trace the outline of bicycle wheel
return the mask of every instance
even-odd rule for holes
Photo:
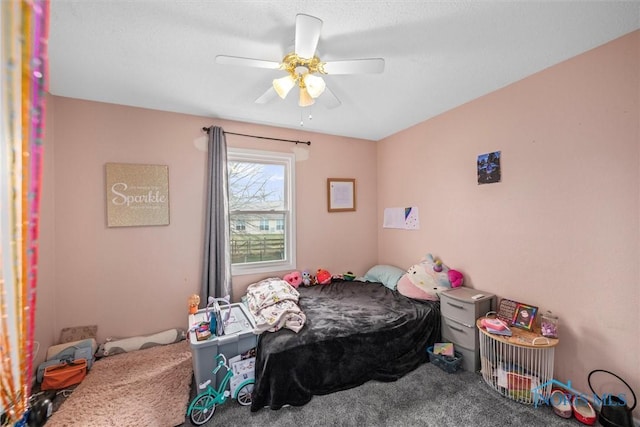
[[[247,406],[251,404],[252,400],[252,392],[254,387],[254,383],[247,383],[240,388],[237,393],[237,399],[238,403],[243,406]]]
[[[210,394],[205,393],[197,397],[192,403],[189,408],[190,412],[189,413],[190,419],[193,424],[197,426],[204,424],[212,418],[214,414],[216,406],[214,403],[214,397]]]

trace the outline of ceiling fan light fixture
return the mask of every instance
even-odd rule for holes
[[[294,79],[292,75],[287,75],[287,76],[273,80],[272,84],[274,89],[280,98],[285,99],[287,95],[296,84],[296,80]]]
[[[299,102],[299,106],[301,107],[305,107],[313,105],[315,101],[310,95],[306,88],[300,88]]]
[[[308,93],[312,98],[316,98],[320,96],[324,91],[327,85],[322,77],[307,73],[303,78],[303,81],[305,86]]]

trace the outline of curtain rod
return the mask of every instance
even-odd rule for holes
[[[308,141],[304,141],[285,139],[276,138],[260,136],[238,133],[223,131],[224,134],[229,134],[233,135],[249,137],[253,138],[271,140],[278,141],[291,142],[296,144],[305,144],[310,146],[312,142]],[[208,135],[209,131],[209,128],[203,126],[202,130],[206,132]]]

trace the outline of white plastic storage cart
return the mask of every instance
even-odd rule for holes
[[[223,320],[230,309],[232,311],[225,325],[225,334],[221,336],[211,336],[208,340],[198,341],[195,333],[189,333],[192,355],[193,368],[196,384],[198,385],[210,379],[214,380],[212,371],[215,367],[215,359],[218,354],[223,354],[228,359],[246,352],[256,347],[257,343],[257,336],[253,332],[255,325],[253,317],[245,305],[240,303],[220,307]],[[195,314],[189,315],[189,328],[199,323],[207,320],[206,309],[202,309]],[[226,371],[222,369],[218,372],[215,384],[216,389],[224,377]]]

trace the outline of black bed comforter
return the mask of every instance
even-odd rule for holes
[[[285,329],[275,332],[265,332],[259,338],[255,371],[256,381],[250,410],[255,411],[265,407],[279,409],[284,405],[300,406],[309,402],[313,395],[321,395],[358,386],[369,380],[394,381],[428,360],[427,347],[440,340],[440,302],[419,301],[408,298],[377,283],[352,281],[335,281],[330,284],[298,289],[300,293],[299,306],[307,317],[304,328],[298,333]]]

